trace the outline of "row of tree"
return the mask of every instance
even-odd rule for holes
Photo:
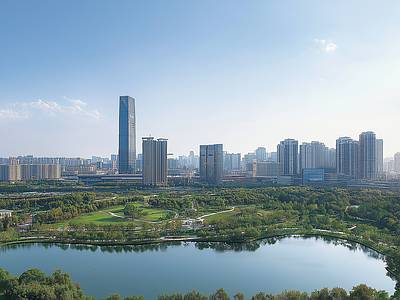
[[[95,300],[95,298],[88,296],[84,294],[79,283],[73,284],[69,273],[64,273],[60,270],[56,270],[52,275],[48,276],[40,270],[35,268],[27,270],[20,275],[11,277],[9,272],[0,268],[0,296],[2,292],[5,300],[23,300],[27,299],[46,300]],[[315,290],[309,294],[305,292],[295,291],[285,291],[276,295],[260,292],[252,296],[250,300],[383,300],[390,299],[387,291],[378,291],[364,284],[356,285],[349,294],[343,288],[337,287],[330,290],[327,287],[320,290]],[[221,288],[208,296],[194,290],[182,295],[181,293],[163,294],[158,296],[156,300],[231,300],[225,289]],[[123,300],[119,294],[115,293],[102,300]],[[239,292],[233,295],[233,300],[245,300],[245,295]],[[124,300],[145,300],[143,296],[133,296],[124,298]]]

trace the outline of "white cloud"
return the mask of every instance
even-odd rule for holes
[[[336,45],[330,41],[328,45],[325,47],[325,51],[329,53],[330,52],[335,51],[333,50],[337,49],[337,45]]]
[[[0,110],[0,119],[4,119],[19,120],[25,119],[29,118],[29,112],[25,111],[14,111],[10,109],[6,109],[4,110]]]
[[[323,52],[330,53],[337,49],[338,48],[336,44],[334,44],[331,40],[325,41],[327,40],[315,38],[314,40],[318,43],[321,43],[321,47],[318,49],[314,51],[319,54],[319,53]],[[313,48],[308,48],[309,50]],[[325,44],[326,42],[328,43],[326,44]]]
[[[53,101],[49,102],[45,102],[40,99],[38,101],[34,102],[26,103],[22,103],[22,106],[25,107],[31,107],[37,109],[42,109],[45,114],[46,115],[50,116],[55,117],[55,112],[63,112],[63,107],[57,103]]]
[[[57,114],[62,114],[76,117],[80,117],[87,116],[98,120],[101,118],[101,114],[96,110],[89,111],[82,108],[82,106],[86,106],[87,103],[78,99],[69,99],[64,96],[64,98],[70,102],[73,106],[68,106],[62,105],[54,101],[47,102],[40,99],[37,102],[23,103],[21,105],[26,108],[31,108],[38,109],[43,111],[45,115],[52,117],[56,117]]]

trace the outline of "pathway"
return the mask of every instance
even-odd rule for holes
[[[218,212],[207,214],[196,218],[196,220],[203,222],[205,217],[206,217],[217,214],[222,213],[224,213],[234,211],[235,207],[232,207],[232,209]]]

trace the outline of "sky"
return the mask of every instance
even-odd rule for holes
[[[400,150],[399,128],[400,112],[400,1],[260,1],[209,0],[195,1],[180,0],[114,1],[45,1],[0,1],[0,157],[24,155],[59,157],[107,157],[118,152],[118,115],[119,95],[130,95],[136,100],[137,153],[141,153],[141,138],[150,135],[168,139],[168,152],[175,156],[188,155],[191,150],[198,154],[200,144],[222,143],[225,151],[244,154],[265,146],[268,152],[275,151],[277,143],[289,137],[302,142],[320,141],[333,148],[338,137],[347,136],[357,140],[360,132],[371,131],[384,140],[384,157],[391,156]]]

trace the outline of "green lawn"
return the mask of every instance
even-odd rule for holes
[[[162,210],[156,209],[145,209],[144,211],[148,212],[148,215],[144,216],[140,218],[142,220],[154,222],[165,220],[166,216],[169,212],[169,211]]]
[[[223,213],[219,213],[209,216],[208,216],[203,219],[207,220],[218,219],[225,217],[230,217],[236,215],[241,211],[235,208],[235,209],[236,210]]]
[[[56,225],[59,227],[63,227],[68,223],[72,222],[77,223],[89,223],[91,222],[95,224],[104,225],[108,223],[117,223],[115,222],[122,223],[120,222],[125,223],[133,222],[136,224],[135,225],[140,223],[141,222],[129,221],[125,220],[125,219],[112,216],[106,212],[104,211],[102,212],[94,212],[82,215],[67,221],[57,223]]]
[[[96,212],[85,214],[69,220],[52,224],[52,226],[57,227],[64,227],[68,223],[72,222],[77,223],[88,223],[92,222],[94,224],[103,225],[109,223],[134,223],[137,227],[144,223],[138,221],[134,221],[128,220],[110,215],[109,212],[111,212],[119,216],[123,216],[124,205],[120,206],[116,206],[111,208]],[[140,218],[140,220],[156,222],[162,220],[162,217],[165,218],[168,212],[168,211],[156,209],[144,209],[149,214]],[[140,204],[137,205],[140,206]]]

